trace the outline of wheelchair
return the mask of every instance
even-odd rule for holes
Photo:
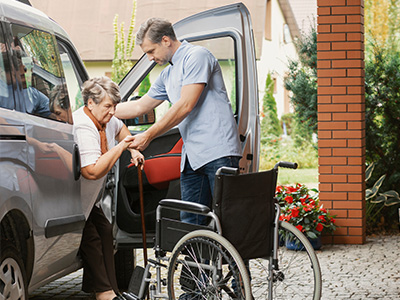
[[[146,268],[136,267],[131,279],[128,291],[122,294],[127,300],[158,299],[295,299],[321,299],[321,271],[317,257],[309,241],[297,228],[286,222],[279,220],[280,208],[274,198],[279,167],[296,169],[298,164],[286,162],[278,162],[272,170],[240,175],[238,169],[223,167],[218,170],[216,174],[212,209],[204,205],[172,199],[162,199],[158,205],[156,218],[155,259],[149,259]],[[190,224],[166,217],[164,212],[170,210],[188,212],[206,216],[211,220],[207,226]],[[296,245],[295,250],[288,250],[283,246],[286,241]],[[150,275],[154,268],[155,276]]]

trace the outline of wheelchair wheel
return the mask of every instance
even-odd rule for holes
[[[168,273],[168,293],[169,299],[251,299],[251,289],[247,270],[240,256],[236,250],[226,239],[212,231],[204,230],[197,230],[186,235],[177,243],[171,255]]]
[[[251,279],[252,291],[255,299],[284,299],[315,300],[320,299],[322,286],[320,266],[315,252],[307,238],[296,228],[292,225],[286,222],[279,222],[279,229],[280,243],[278,251],[278,270],[270,270],[269,267],[272,259],[256,259],[250,260]],[[285,247],[286,241],[291,241],[297,250],[289,250]]]

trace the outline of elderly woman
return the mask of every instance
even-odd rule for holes
[[[118,287],[115,272],[112,227],[105,216],[99,203],[102,193],[98,193],[104,185],[105,177],[125,149],[131,152],[132,161],[137,165],[143,158],[142,154],[136,150],[129,148],[129,143],[124,140],[130,133],[126,126],[114,116],[115,108],[120,101],[119,87],[107,77],[91,78],[83,84],[82,94],[85,105],[73,113],[75,136],[81,155],[82,191],[89,186],[92,193],[82,194],[85,203],[90,202],[89,207],[85,209],[90,212],[84,230],[80,250],[84,268],[82,290],[89,293],[95,293],[97,300],[123,299],[118,296]],[[92,200],[87,199],[94,192],[96,197]]]

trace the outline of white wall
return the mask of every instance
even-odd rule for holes
[[[277,93],[274,94],[277,105],[278,117],[285,113],[284,111],[284,85],[283,81],[288,69],[288,58],[296,58],[297,54],[292,40],[288,43],[284,43],[284,28],[285,20],[277,0],[272,0],[271,6],[272,12],[272,20],[271,24],[272,28],[271,32],[272,34],[271,40],[267,40],[263,39],[263,44],[262,48],[261,59],[257,61],[259,93],[260,104],[262,104],[262,100],[264,93],[266,79],[268,72],[273,72],[276,79],[277,87]]]

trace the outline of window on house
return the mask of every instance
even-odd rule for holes
[[[267,0],[266,7],[265,21],[264,38],[267,40],[272,40],[272,5],[271,0]]]
[[[274,92],[272,93],[276,94],[277,92],[277,78],[275,77],[273,77],[274,87]]]
[[[291,36],[290,29],[288,25],[289,24],[284,24],[283,29],[283,39],[285,44],[286,42],[286,44],[291,42]]]

